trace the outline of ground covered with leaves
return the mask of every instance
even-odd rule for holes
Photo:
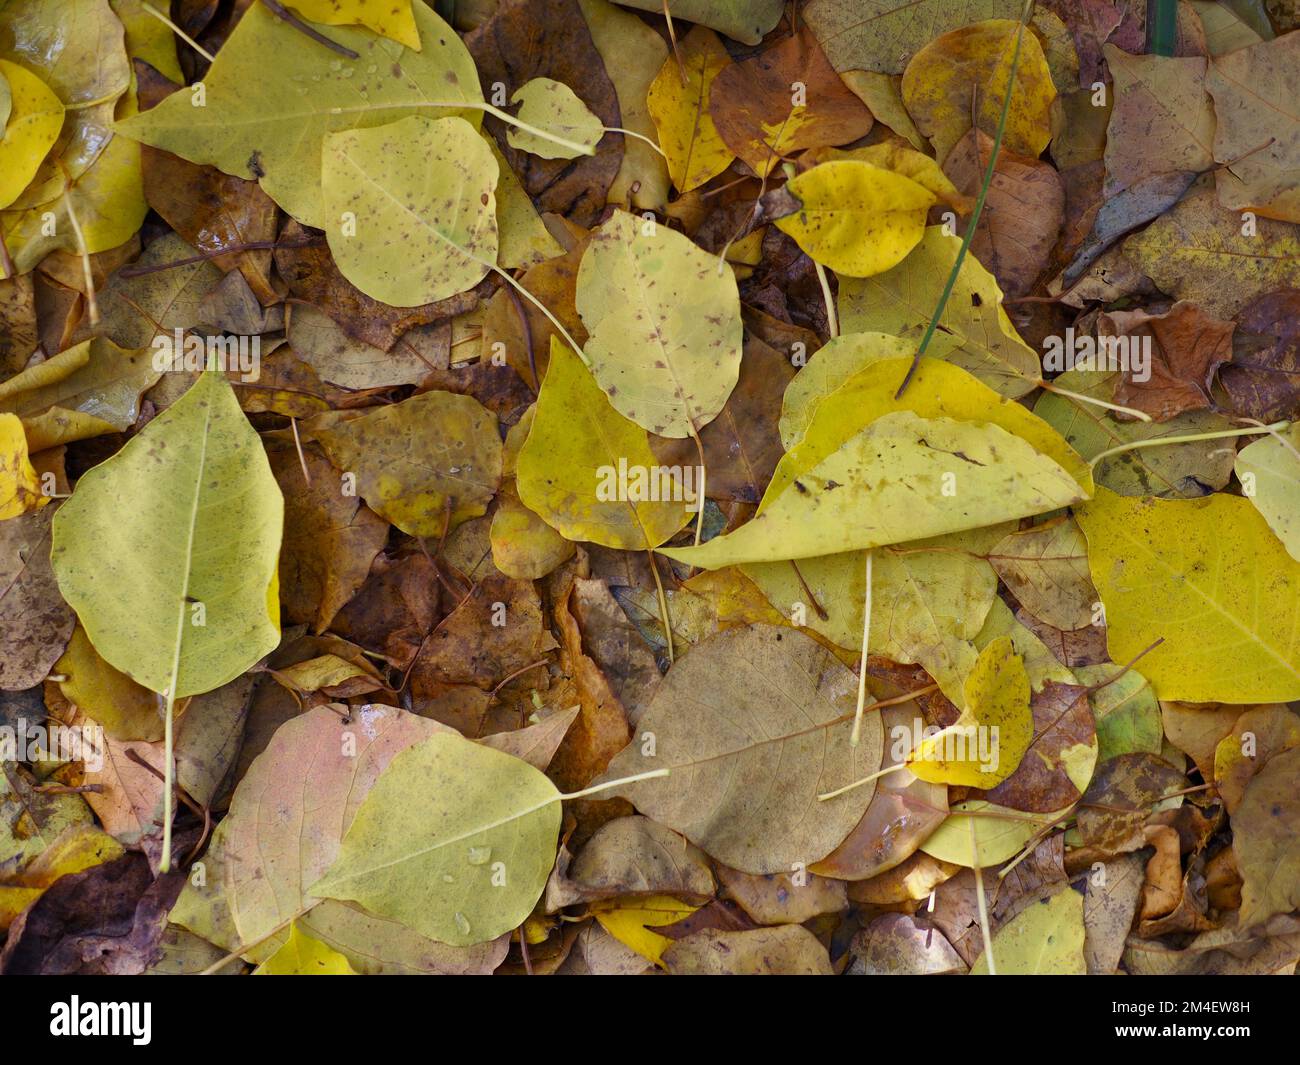
[[[0,970],[10,973],[1198,973],[1294,973],[1300,952],[1300,240],[1300,7],[1291,1],[762,0],[0,0]]]

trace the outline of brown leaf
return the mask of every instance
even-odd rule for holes
[[[784,925],[775,927],[732,932],[709,929],[680,940],[664,951],[663,960],[669,972],[682,975],[834,975],[826,949],[807,929],[799,925]]]
[[[730,149],[758,175],[765,176],[779,161],[803,149],[845,144],[864,136],[874,123],[870,110],[842,82],[804,21],[794,35],[744,61],[728,65],[715,77],[710,94],[709,111],[720,136]],[[803,86],[799,102],[794,99],[797,84]]]
[[[561,667],[576,685],[582,709],[578,720],[566,737],[555,757],[548,775],[562,791],[577,790],[586,786],[607,767],[611,759],[629,742],[631,732],[625,711],[609,681],[595,661],[584,652],[579,627],[569,610],[567,598],[555,604],[554,620],[561,637]]]
[[[635,725],[660,678],[656,657],[611,593],[605,581],[592,578],[576,578],[567,605],[581,631],[583,648],[604,674],[623,708],[630,724]]]
[[[554,641],[544,628],[540,600],[531,582],[494,577],[481,582],[432,632],[418,654],[410,676],[410,690],[418,705],[450,685],[472,684],[488,692],[514,673],[539,660],[554,647]],[[532,672],[526,679],[536,686],[547,677],[543,668]]]
[[[281,602],[286,615],[292,622],[310,624],[317,633],[329,628],[334,616],[363,587],[376,557],[386,544],[389,524],[365,507],[357,496],[344,496],[339,475],[314,444],[303,448],[302,462],[293,446],[268,448],[271,469],[285,497],[285,516],[279,575]],[[305,483],[303,463],[311,480]]]
[[[475,288],[434,303],[408,308],[392,307],[367,296],[345,279],[336,266],[322,235],[291,219],[281,231],[278,245],[274,254],[276,266],[293,296],[302,301],[316,305],[330,315],[349,336],[386,351],[390,350],[402,334],[412,328],[472,310],[496,284],[490,277]]]
[[[826,857],[810,866],[810,872],[855,881],[875,877],[905,861],[948,815],[947,789],[904,773],[884,775],[877,783],[876,791],[863,817],[840,845]],[[886,737],[893,737],[899,728],[911,730],[914,719],[920,716],[920,708],[914,700],[880,710]],[[907,754],[891,742],[886,745],[881,769],[898,764]]]
[[[783,452],[778,427],[783,394],[796,371],[783,353],[752,336],[745,342],[738,381],[719,415],[698,433],[704,446],[707,497],[719,500],[758,503]],[[651,436],[651,447],[662,465],[684,467],[699,464],[694,442],[690,439],[672,440]]]
[[[823,914],[837,914],[848,908],[846,882],[806,873],[749,874],[718,864],[717,874],[726,891],[755,922],[762,925],[800,924]]]
[[[1143,826],[1160,800],[1181,791],[1186,785],[1185,775],[1165,761],[1145,752],[1118,755],[1101,765],[1082,800],[1078,811],[1077,826],[1083,842],[1112,854],[1130,852],[1145,845]]]
[[[169,911],[186,878],[182,870],[155,879],[144,856],[130,852],[118,859],[57,880],[11,927],[0,961],[0,971],[7,975],[139,975],[153,964]],[[177,840],[183,847],[194,842]]]
[[[1232,359],[1234,322],[1216,319],[1189,301],[1180,301],[1163,314],[1154,315],[1142,310],[1109,312],[1098,319],[1098,337],[1126,337],[1130,361],[1115,392],[1115,402],[1141,410],[1159,421],[1167,420],[1184,411],[1210,408],[1213,404],[1210,395],[1212,381],[1220,366]],[[1131,365],[1137,345],[1149,355],[1149,380],[1138,380],[1138,367]]]
[[[1233,340],[1233,359],[1220,371],[1220,380],[1233,413],[1267,422],[1296,417],[1300,412],[1300,290],[1289,289],[1262,296],[1240,311]]]
[[[1286,913],[1300,906],[1300,838],[1295,831],[1300,818],[1300,748],[1292,748],[1271,759],[1249,784],[1233,819],[1233,846],[1243,881],[1241,923],[1246,929],[1262,923],[1275,914]]]
[[[277,207],[256,182],[242,179],[145,145],[140,149],[144,196],[150,207],[201,253],[213,253],[250,244],[274,242],[276,234]],[[268,247],[256,250],[231,252],[213,257],[213,262],[225,273],[237,268],[259,300],[268,305],[279,301],[271,277],[272,250]],[[146,110],[179,88],[146,63],[134,60],[141,107]]]
[[[704,854],[679,834],[644,817],[634,815],[610,820],[601,825],[562,872],[558,866],[547,887],[546,908],[549,913],[571,904],[632,895],[670,895],[703,901],[713,896],[715,888],[714,878]]]
[[[935,975],[949,973],[964,973],[968,967],[941,932],[908,915],[900,914],[885,914],[873,919],[868,926],[855,934],[850,949],[856,960],[847,972],[851,975]]]
[[[999,153],[993,178],[970,250],[982,265],[993,273],[1008,298],[1027,294],[1046,267],[1064,220],[1065,196],[1063,184],[1055,169],[1041,161],[1004,150]],[[944,162],[944,171],[962,193],[976,196],[983,182],[992,148],[992,138],[974,128],[960,140]]]
[[[409,668],[438,617],[440,594],[436,565],[422,552],[413,546],[391,555],[380,554],[375,560],[365,583],[334,618],[332,630],[385,657],[392,665],[401,670]]]
[[[1071,777],[1071,771],[1080,776],[1095,762],[1097,745],[1094,721],[1086,687],[1047,680],[1041,691],[1032,693],[1031,704],[1035,735],[1019,765],[1009,778],[983,794],[989,801],[1025,812],[1045,813],[1059,810],[1078,800],[1080,791]]]
[[[75,625],[75,615],[60,596],[50,561],[50,528],[56,505],[51,504],[32,512],[0,522],[0,690],[19,690],[29,688],[40,682],[63,653]]]

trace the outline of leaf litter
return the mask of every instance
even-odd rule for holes
[[[1300,132],[1293,115],[1300,36],[1285,4],[1248,19],[1234,2],[1187,5],[1171,45],[1123,4],[875,2],[869,21],[851,1],[504,0],[450,7],[414,0],[205,5],[12,1],[0,10],[0,971],[488,974],[1294,973],[1300,957],[1300,384]]]

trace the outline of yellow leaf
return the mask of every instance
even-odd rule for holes
[[[784,188],[800,203],[796,212],[776,219],[776,225],[793,238],[811,258],[843,275],[865,277],[884,272],[898,264],[919,243],[925,231],[926,214],[936,197],[920,184],[896,172],[852,159],[823,163],[791,179]]]
[[[517,488],[521,501],[568,540],[584,540],[623,550],[642,550],[662,543],[688,523],[691,513],[685,501],[672,501],[674,479],[649,481],[660,470],[643,429],[619,415],[574,352],[553,336],[548,364],[531,429],[517,459]],[[643,499],[633,488],[638,472],[648,489]],[[620,469],[629,472],[620,486]],[[668,498],[658,489],[666,485]]]
[[[920,850],[934,858],[970,868],[976,865],[986,868],[1006,861],[1016,856],[1029,841],[1059,820],[1065,810],[1044,814],[1030,814],[1000,806],[983,800],[968,800],[953,804],[950,814],[921,845]],[[974,826],[974,842],[972,838],[972,822]]]
[[[668,45],[656,30],[632,13],[604,0],[579,0],[585,20],[615,88],[623,127],[657,144],[657,130],[649,109],[648,94],[668,55]],[[662,210],[667,204],[670,188],[668,162],[651,145],[637,137],[624,138],[624,151],[620,168],[607,193],[607,202],[628,204],[636,210]]]
[[[498,264],[506,269],[526,268],[564,254],[564,250],[547,229],[530,197],[490,136],[480,132],[498,166],[498,182],[495,192],[497,226],[499,237]],[[339,331],[333,320],[305,304],[295,310],[291,322],[296,322],[303,311],[319,316],[331,331]],[[386,365],[397,352],[383,353]],[[418,379],[427,369],[422,362]],[[345,343],[350,340],[343,334]]]
[[[1083,894],[1066,885],[1048,899],[1030,903],[992,936],[992,950],[995,972],[1000,975],[1084,975],[1087,971],[1084,956],[1085,927]],[[982,953],[971,967],[970,975],[988,975],[990,959]]]
[[[40,480],[29,458],[28,445],[22,422],[15,414],[3,413],[0,417],[0,520],[12,518],[45,505],[50,500],[41,493]]]
[[[11,110],[8,121],[0,131],[0,207],[6,207],[16,200],[35,176],[42,161],[57,139],[64,120],[64,105],[39,77],[16,63],[0,59],[0,74],[8,84],[11,98]]]
[[[1127,238],[1122,245],[1125,259],[1132,261],[1161,291],[1179,299],[1193,300],[1206,312],[1220,318],[1232,318],[1257,297],[1275,290],[1300,286],[1300,230],[1294,225],[1260,216],[1252,227],[1244,226],[1241,213],[1220,206],[1212,183],[1203,178],[1174,206],[1141,231]]]
[[[960,192],[932,157],[894,140],[852,149],[826,148],[815,149],[800,157],[800,163],[821,163],[837,160],[855,160],[894,172],[910,179],[930,191],[935,198],[963,214],[969,213],[973,208],[973,200]]]
[[[668,56],[647,92],[646,104],[658,133],[659,144],[667,157],[669,171],[675,186],[682,193],[691,191],[726,169],[734,157],[716,129],[709,110],[709,92],[714,78],[732,62],[717,35],[702,26],[695,26],[680,43],[679,49],[687,80],[683,85],[676,57]]]
[[[1259,510],[1293,559],[1300,560],[1300,426],[1293,425],[1288,429],[1260,439],[1242,449],[1237,455],[1235,467],[1239,481],[1250,486],[1245,494]]]
[[[1034,32],[1009,19],[992,19],[946,33],[929,43],[912,57],[903,75],[901,96],[917,127],[931,140],[940,163],[973,124],[992,137],[998,128],[1009,79],[1017,36],[1023,34],[1002,144],[1006,149],[1032,158],[1040,155],[1051,140],[1051,106],[1056,94],[1047,60]]]
[[[869,363],[886,358],[906,358],[915,353],[916,342],[882,332],[844,333],[832,339],[817,351],[816,357],[799,371],[785,390],[780,421],[780,433],[783,447],[788,452],[801,440],[820,402],[855,375]],[[931,357],[940,358],[956,344],[947,334],[936,332],[929,349]]]
[[[755,519],[696,548],[663,549],[670,558],[707,568],[737,563],[811,557],[956,532],[1045,511],[1086,498],[1092,485],[1086,465],[1047,424],[950,364],[924,359],[912,386],[901,400],[893,398],[911,360],[878,359],[820,402],[803,439],[779,463]]]
[[[132,427],[138,417],[141,395],[159,380],[162,372],[153,368],[150,349],[125,350],[104,337],[93,337],[31,367],[0,384],[0,410],[21,416],[33,451]]]
[[[59,683],[61,694],[115,739],[153,741],[163,738],[162,705],[157,696],[105,661],[94,648],[82,627],[78,624],[63,655],[54,666],[54,671],[67,678]]]
[[[1034,728],[1030,705],[1030,683],[1022,660],[1015,654],[1010,637],[1001,637],[991,642],[980,654],[964,684],[965,704],[958,722],[925,739],[909,756],[906,763],[914,776],[930,782],[987,789],[995,787],[1014,773],[1034,737]]]
[[[524,506],[512,492],[504,491],[498,497],[497,509],[493,516],[489,533],[493,562],[501,572],[515,579],[536,580],[548,574],[574,554],[574,545],[531,510]]]
[[[527,82],[512,95],[511,102],[520,105],[514,116],[523,122],[584,146],[585,152],[557,144],[554,140],[511,126],[506,139],[511,147],[548,159],[572,159],[582,154],[593,155],[597,143],[605,133],[600,120],[574,92],[569,86],[549,78],[537,77]]]
[[[276,574],[284,506],[259,438],[240,409],[229,382],[219,373],[205,372],[189,390],[108,460],[83,474],[54,518],[51,557],[61,594],[74,609],[97,651],[113,666],[154,691],[179,697],[209,691],[235,678],[278,644],[280,635]]]
[[[290,0],[289,5],[306,19],[331,26],[348,25],[361,25],[416,51],[421,49],[420,37],[412,10],[412,0]]]
[[[1015,18],[1023,6],[1020,0],[963,0],[962,4],[948,0],[813,0],[806,9],[807,20],[837,70],[843,72],[860,69],[887,74],[901,74],[909,58],[937,36],[983,18]]]
[[[499,243],[494,195],[498,179],[497,164],[485,141],[469,123],[457,116],[434,120],[414,115],[381,126],[336,132],[325,137],[322,149],[321,194],[330,219],[326,236],[340,272],[366,294],[394,306],[416,306],[444,299],[473,287],[490,271],[497,257]]]
[[[1039,355],[1020,338],[1002,306],[1003,294],[993,276],[969,253],[964,259],[956,283],[939,322],[939,335],[945,333],[956,340],[955,349],[942,357],[961,366],[995,390],[1014,399],[1035,389],[1040,379]],[[919,341],[928,324],[961,245],[960,238],[945,235],[943,227],[928,227],[921,243],[894,269],[867,279],[841,278],[838,303],[842,331],[877,331]]]
[[[362,801],[334,862],[321,879],[306,887],[314,897],[356,900],[373,915],[393,920],[440,942],[461,946],[485,942],[520,926],[541,896],[554,861],[561,820],[561,795],[543,774],[518,758],[471,742],[452,731],[437,733],[397,754]]]
[[[1161,700],[1242,703],[1283,702],[1300,698],[1300,563],[1291,557],[1249,500],[1221,493],[1187,501],[1122,497],[1100,487],[1095,498],[1075,513],[1088,541],[1090,571],[1105,608],[1109,654],[1115,662],[1129,661],[1161,637],[1164,641],[1144,654],[1140,668]]]
[[[357,417],[330,423],[333,414],[323,415],[325,426],[312,432],[339,471],[355,474],[357,491],[370,508],[409,535],[437,537],[485,511],[501,482],[502,448],[495,417],[472,397],[433,390],[392,405],[376,408]]]
[[[878,549],[873,556],[870,651],[899,663],[922,665],[954,703],[962,703],[962,686],[978,658],[977,638],[996,599],[997,581],[991,566],[980,557],[1007,525],[909,543],[902,549]],[[786,617],[819,633],[845,649],[861,648],[865,591],[865,552],[857,551],[802,559],[796,566],[788,561],[746,564],[742,570]],[[827,616],[823,617],[809,600],[810,593]]]
[[[113,860],[123,855],[125,850],[121,843],[99,828],[91,825],[70,825],[58,835],[45,850],[5,885],[0,887],[0,932],[7,929],[14,919],[58,879]]]
[[[295,976],[344,976],[357,975],[343,955],[303,932],[296,921],[290,927],[288,939],[264,962],[255,969],[252,975]]]
[[[663,968],[662,954],[676,941],[652,931],[653,927],[673,924],[693,914],[699,907],[682,902],[670,896],[655,895],[651,896],[627,898],[595,903],[591,908],[599,924],[613,937],[643,957]]]
[[[731,271],[681,233],[617,210],[592,234],[577,275],[576,306],[589,335],[584,351],[595,378],[620,414],[657,435],[683,439],[707,425],[722,409],[739,378],[743,332],[737,283]]]
[[[458,114],[477,129],[481,122],[483,101],[474,64],[459,36],[423,2],[410,6],[423,48],[419,53],[368,31],[343,27],[330,30],[327,36],[358,53],[357,60],[323,55],[321,46],[257,2],[245,11],[204,77],[206,106],[194,107],[190,87],[174,93],[153,108],[118,124],[118,132],[195,162],[214,165],[227,174],[259,180],[267,194],[298,221],[321,228],[337,226],[339,220],[326,209],[321,191],[323,142],[328,134],[418,115],[433,119]]]

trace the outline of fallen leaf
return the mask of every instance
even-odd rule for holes
[[[1300,116],[1295,115],[1294,104],[1300,85],[1296,72],[1298,40],[1287,33],[1274,40],[1262,41],[1210,61],[1205,87],[1213,98],[1217,121],[1213,145],[1214,161],[1226,165],[1216,171],[1217,198],[1224,207],[1237,211],[1249,210],[1271,218],[1300,223],[1300,195],[1296,190],[1297,173],[1300,169]]]
[[[439,537],[470,518],[484,514],[500,483],[502,449],[495,418],[472,398],[434,390],[345,420],[325,424],[311,431],[338,471],[352,475],[353,490],[376,512],[412,536]]]
[[[1234,322],[1218,320],[1191,303],[1181,300],[1163,314],[1153,315],[1143,311],[1113,311],[1098,317],[1098,337],[1116,337],[1127,352],[1143,352],[1147,365],[1143,374],[1131,366],[1123,372],[1115,393],[1115,402],[1144,411],[1160,422],[1185,411],[1212,408],[1211,385],[1220,367],[1232,358]]]
[[[320,65],[320,46],[259,3],[248,8],[204,77],[204,107],[194,107],[190,89],[182,89],[153,108],[118,124],[120,133],[198,164],[210,164],[232,176],[258,180],[265,192],[296,221],[321,228],[336,222],[325,204],[321,188],[323,143],[330,133],[353,128],[358,114],[380,113],[391,122],[415,114],[460,116],[477,126],[482,102],[474,63],[459,37],[424,4],[412,8],[423,49],[414,52],[391,40],[366,31],[342,27],[330,30],[331,39],[358,54],[356,59],[339,59],[336,66]],[[243,91],[250,82],[260,86],[256,96]]]
[[[1235,468],[1238,478],[1245,487],[1242,492],[1256,507],[1293,559],[1300,561],[1300,446],[1300,434],[1294,426],[1256,440],[1237,453]]]
[[[1048,899],[1028,907],[1015,917],[992,939],[990,961],[989,952],[981,954],[971,968],[970,975],[988,975],[995,971],[1000,975],[1082,975],[1087,972],[1084,957],[1084,941],[1083,896],[1067,886]]]
[[[1216,110],[1206,90],[1207,59],[1200,57],[1169,57],[1161,55],[1131,55],[1111,43],[1103,47],[1107,65],[1114,82],[1114,108],[1107,128],[1105,153],[1106,171],[1105,196],[1110,197],[1154,175],[1182,172],[1203,172],[1213,168],[1216,131]]]
[[[449,732],[435,734],[397,754],[360,805],[333,864],[308,890],[318,897],[358,900],[372,913],[392,918],[437,941],[462,946],[485,942],[516,927],[526,917],[542,893],[551,866],[561,817],[559,792],[542,774],[518,759],[470,743]],[[432,822],[410,799],[423,788],[440,815]],[[394,832],[394,818],[405,823]]]
[[[920,131],[930,139],[941,163],[972,125],[991,136],[996,133],[1010,81],[1010,102],[1002,142],[1008,150],[1034,159],[1042,153],[1051,139],[1050,108],[1056,94],[1045,56],[1036,36],[1010,19],[991,19],[953,30],[930,40],[911,57],[903,74],[902,95],[905,106]],[[1012,82],[1012,57],[1019,37],[1020,51]]]
[[[723,67],[708,91],[708,109],[719,135],[729,148],[759,176],[766,177],[781,160],[800,150],[849,143],[867,134],[873,122],[871,113],[837,76],[805,22],[794,34],[753,57]]]
[[[769,626],[757,625],[723,632],[697,645],[674,666],[652,696],[631,744],[612,761],[602,780],[663,767],[672,770],[670,778],[623,785],[614,792],[629,799],[647,816],[680,832],[715,859],[747,873],[788,872],[792,862],[810,863],[827,855],[849,832],[864,813],[874,789],[868,784],[826,803],[816,797],[874,771],[880,763],[882,742],[878,717],[865,717],[859,747],[850,746],[853,680],[847,669],[807,636]],[[786,766],[780,789],[772,787],[774,766]]]
[[[681,40],[679,49],[681,68],[674,58],[667,56],[647,92],[646,105],[656,128],[674,186],[683,194],[692,191],[726,169],[735,157],[714,124],[710,106],[712,87],[718,75],[732,64],[718,36],[698,25]]]
[[[205,372],[190,390],[109,461],[84,474],[56,516],[51,556],[62,594],[73,606],[93,645],[106,661],[154,692],[171,691],[173,698],[211,690],[238,676],[279,641],[279,619],[276,568],[284,506],[259,441],[243,415],[224,376]],[[125,516],[118,505],[122,498],[132,499],[133,509]]]
[[[590,336],[585,346],[585,361],[618,412],[651,432],[668,437],[689,437],[713,419],[723,407],[738,378],[742,351],[742,328],[739,299],[734,276],[681,234],[657,224],[640,222],[626,212],[618,211],[593,234],[578,271],[576,307]]]
[[[1161,636],[1164,641],[1144,654],[1141,668],[1160,699],[1193,701],[1272,702],[1300,698],[1300,635],[1287,611],[1258,611],[1258,602],[1292,603],[1300,580],[1300,563],[1289,556],[1250,501],[1219,494],[1196,500],[1131,499],[1100,488],[1095,498],[1075,511],[1089,543],[1089,566],[1106,610],[1108,644],[1112,659],[1127,663]]]

